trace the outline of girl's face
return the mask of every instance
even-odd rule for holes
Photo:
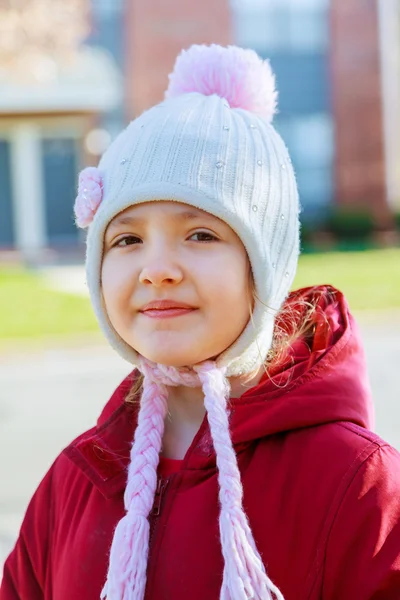
[[[110,222],[105,235],[102,271],[102,288],[106,309],[112,325],[124,341],[142,355],[151,361],[176,367],[192,365],[217,356],[234,343],[250,319],[251,296],[249,282],[250,267],[246,251],[240,239],[226,223],[208,213],[185,204],[169,201],[155,201],[132,206],[118,215]]]

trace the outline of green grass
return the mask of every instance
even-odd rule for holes
[[[97,331],[98,327],[89,300],[81,297],[57,292],[48,288],[36,274],[22,270],[0,268],[0,339],[19,338],[39,338]]]
[[[370,250],[362,252],[354,252],[311,254],[301,256],[298,270],[293,287],[298,288],[310,285],[321,284],[331,284],[342,291],[346,296],[352,310],[380,310],[400,308],[400,248],[379,250]]]
[[[0,340],[21,340],[26,339],[37,340],[64,336],[77,336],[98,331],[98,327],[88,298],[52,291],[37,274],[24,270],[2,268],[0,272]],[[312,254],[301,256],[294,288],[318,284],[331,284],[344,292],[353,310],[367,309],[372,310],[400,309],[400,249],[390,249],[359,252]]]

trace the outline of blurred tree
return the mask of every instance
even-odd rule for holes
[[[77,58],[77,50],[82,41],[88,36],[90,28],[89,14],[90,10],[90,0],[0,0],[0,71],[6,71],[8,77],[19,80],[29,79],[44,82],[52,79],[56,76],[60,64],[73,60]]]

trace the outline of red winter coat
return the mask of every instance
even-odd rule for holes
[[[400,600],[400,456],[393,448],[367,429],[371,423],[371,407],[363,353],[358,333],[343,296],[338,292],[335,301],[326,289],[320,302],[327,320],[319,318],[309,354],[300,343],[295,348],[295,365],[280,369],[279,388],[267,378],[232,403],[231,429],[244,489],[244,505],[257,545],[270,576],[288,600]],[[115,526],[124,513],[123,499],[129,451],[135,425],[136,409],[123,401],[132,379],[128,378],[118,388],[101,414],[97,426],[74,441],[56,460],[31,501],[15,548],[6,562],[0,600],[98,600],[106,575],[109,551]],[[208,426],[205,419],[186,454],[180,470],[163,482],[164,495],[157,502],[160,514],[150,518],[153,530],[148,569],[146,600],[219,600],[223,567],[218,526],[217,471]]]

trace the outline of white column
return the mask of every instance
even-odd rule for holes
[[[44,190],[42,168],[42,155],[40,141],[40,128],[33,123],[26,122],[15,126],[11,140],[11,171],[13,188],[15,235],[17,248],[22,251],[23,255],[28,258],[37,255],[40,250],[46,246],[45,211]]]
[[[389,205],[398,210],[400,209],[400,17],[399,0],[378,0],[381,79],[383,114],[384,145],[386,172],[387,197]]]

